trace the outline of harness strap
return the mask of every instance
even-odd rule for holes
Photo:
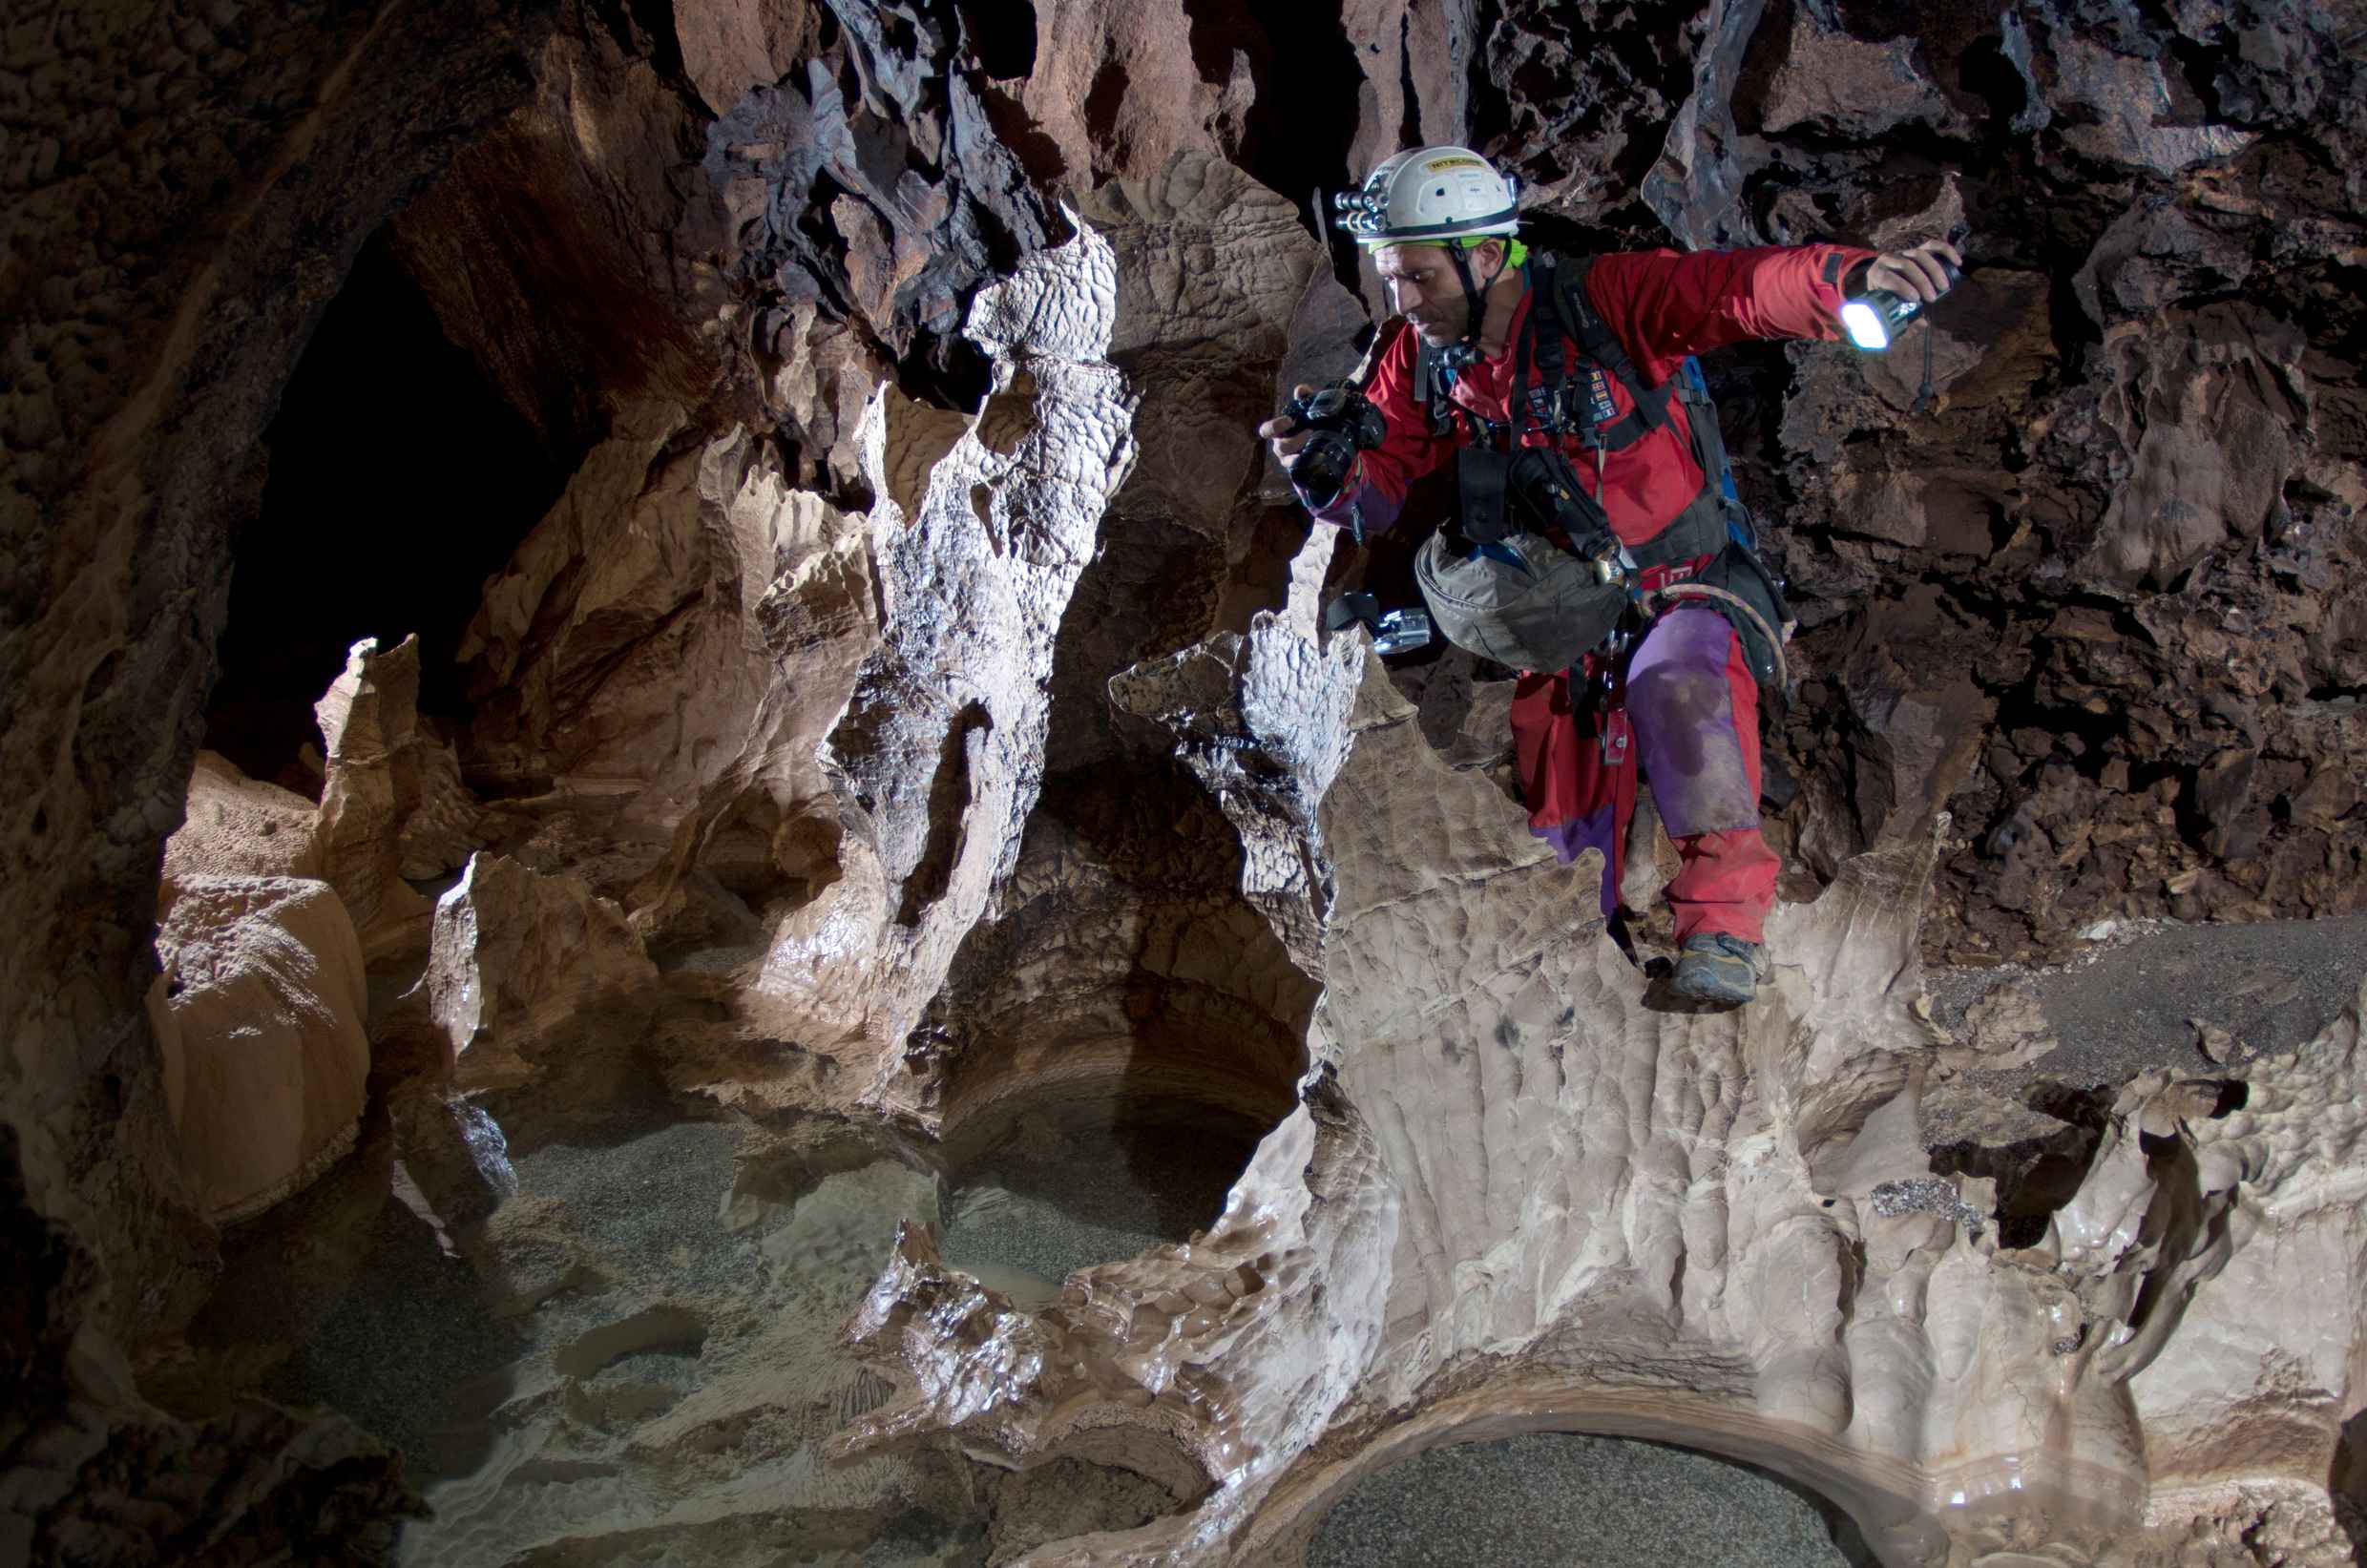
[[[1599,486],[1604,452],[1623,449],[1667,423],[1671,396],[1686,403],[1692,453],[1704,478],[1702,490],[1656,534],[1643,545],[1626,547],[1628,558],[1643,570],[1718,554],[1730,539],[1753,543],[1740,499],[1727,492],[1728,465],[1716,410],[1693,365],[1656,387],[1645,387],[1623,345],[1587,300],[1583,287],[1593,258],[1561,259],[1546,251],[1531,255],[1531,305],[1517,344],[1506,425],[1499,427],[1480,418],[1450,396],[1447,351],[1423,343],[1416,357],[1415,390],[1431,418],[1434,436],[1452,436],[1459,419],[1472,443],[1456,461],[1485,449],[1499,462],[1519,451],[1525,418],[1550,437],[1540,450],[1575,490],[1559,440],[1567,427],[1594,453]],[[1587,376],[1607,373],[1626,389],[1632,406],[1626,414],[1606,424],[1569,416],[1573,402],[1565,337],[1577,340]],[[1463,483],[1467,533],[1473,501],[1493,508],[1481,515],[1477,538],[1501,531],[1504,475],[1499,471],[1469,476]],[[1542,409],[1530,393],[1532,366],[1538,374]]]
[[[1626,546],[1627,554],[1641,571],[1718,554],[1729,541],[1728,526],[1713,482],[1706,487],[1660,533],[1642,545]]]
[[[1586,426],[1581,439],[1619,450],[1667,422],[1666,405],[1675,387],[1674,378],[1656,387],[1645,387],[1623,345],[1587,301],[1583,285],[1593,259],[1585,256],[1555,269],[1553,296],[1560,322],[1577,340],[1584,357],[1607,371],[1626,389],[1633,406],[1628,414],[1607,426]]]
[[[1746,616],[1766,638],[1774,662],[1773,688],[1779,692],[1788,690],[1790,682],[1788,663],[1784,651],[1784,638],[1757,609],[1742,596],[1726,590],[1699,582],[1686,581],[1666,585],[1644,596],[1648,600],[1661,600],[1687,598],[1709,601]]]

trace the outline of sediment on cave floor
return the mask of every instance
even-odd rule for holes
[[[10,1242],[0,1537],[33,1561],[360,1559],[1263,1565],[1577,1552],[1614,1530],[1644,1558],[1704,1560],[1687,1528],[1808,1562],[2334,1564],[2365,1539],[2357,1372],[2361,797],[2365,17],[2280,0],[2142,9],[1711,4],[1671,14],[1538,7],[1118,8],[1058,0],[859,5],[146,9],[134,0],[10,28],[10,254],[24,256],[0,400],[9,592],[0,596],[0,1183]],[[1288,385],[1343,374],[1371,341],[1378,294],[1307,215],[1390,150],[1467,141],[1522,177],[1533,238],[1565,249],[1961,239],[1971,268],[1901,355],[1760,345],[1709,357],[1725,429],[1800,615],[1795,701],[1770,721],[1763,811],[1787,868],[1765,1001],[1740,1016],[1686,1011],[1654,971],[1669,845],[1636,846],[1623,951],[1524,825],[1505,726],[1510,673],[1443,650],[1384,660],[1321,613],[1347,587],[1411,604],[1409,548],[1447,497],[1420,497],[1392,536],[1309,528],[1250,432]]]
[[[298,1288],[337,1292],[337,1304],[301,1334],[263,1386],[273,1397],[336,1409],[402,1451],[432,1514],[406,1527],[401,1558],[412,1563],[523,1561],[563,1540],[578,1553],[625,1553],[662,1531],[680,1560],[722,1561],[791,1540],[814,1561],[984,1562],[1008,1560],[1026,1545],[1086,1529],[1129,1527],[1176,1509],[1180,1499],[1145,1477],[1073,1460],[1019,1475],[948,1454],[923,1453],[834,1468],[818,1457],[825,1438],[888,1399],[889,1385],[838,1343],[838,1329],[877,1273],[883,1239],[904,1223],[938,1226],[949,1257],[1019,1302],[1046,1302],[1071,1271],[1184,1240],[1218,1207],[1246,1150],[1155,1131],[1159,1106],[1083,1107],[970,1171],[947,1171],[926,1147],[812,1118],[755,1121],[642,1096],[625,1104],[585,1105],[580,1125],[507,1152],[516,1188],[488,1224],[455,1240],[404,1181],[356,1234],[358,1245]]]

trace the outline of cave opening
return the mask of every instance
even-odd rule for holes
[[[447,721],[464,721],[470,711],[456,653],[487,577],[500,569],[562,491],[572,468],[492,386],[471,356],[449,341],[426,297],[396,258],[383,229],[365,244],[304,349],[265,435],[271,464],[259,509],[236,533],[228,614],[203,742],[251,776],[310,787],[298,760],[304,746],[320,743],[311,709],[344,667],[349,645],[366,636],[389,648],[415,632],[421,642],[420,712]]]
[[[964,24],[964,32],[981,71],[992,80],[1024,79],[1033,73],[1038,48],[1038,20],[1032,0],[963,0],[957,9]]]

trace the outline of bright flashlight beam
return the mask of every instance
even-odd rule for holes
[[[1880,311],[1864,300],[1850,300],[1842,305],[1840,315],[1842,323],[1853,344],[1860,349],[1870,351],[1886,349],[1890,343],[1890,336]]]

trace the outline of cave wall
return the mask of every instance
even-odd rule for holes
[[[0,626],[0,778],[8,805],[5,911],[13,938],[0,966],[0,1118],[7,1125],[10,1232],[6,1541],[20,1558],[204,1560],[230,1540],[303,1543],[342,1489],[363,1520],[398,1506],[385,1455],[357,1434],[243,1404],[197,1426],[169,1420],[133,1389],[122,1348],[184,1321],[205,1289],[215,1245],[178,1173],[141,998],[157,971],[151,941],[160,839],[178,821],[213,669],[237,528],[260,491],[259,439],[312,325],[368,232],[528,91],[523,53],[553,18],[535,8],[474,3],[418,7],[47,5],[10,14],[5,49],[10,127],[1,296],[7,320],[7,601]],[[165,1505],[144,1521],[122,1505],[143,1492]]]
[[[365,1514],[401,1506],[367,1444],[247,1406],[183,1422],[141,1399],[124,1351],[169,1336],[203,1295],[216,1249],[172,1149],[145,1014],[157,865],[187,786],[239,533],[263,482],[259,440],[322,307],[380,224],[456,343],[556,453],[604,452],[599,521],[649,505],[684,547],[626,619],[609,617],[576,654],[604,672],[637,653],[666,672],[684,605],[701,604],[731,722],[770,718],[741,753],[700,752],[730,724],[686,727],[607,887],[688,931],[697,877],[795,914],[831,882],[841,796],[864,790],[867,725],[845,730],[838,775],[771,765],[825,716],[765,707],[765,671],[860,621],[849,591],[766,598],[775,572],[840,548],[842,517],[895,496],[898,455],[909,514],[931,467],[997,387],[965,326],[979,290],[1208,159],[1246,207],[1282,212],[1403,138],[1470,136],[1523,173],[1554,235],[1624,244],[1894,238],[1959,227],[1979,271],[1931,328],[1934,407],[1917,413],[1920,364],[1770,348],[1719,364],[1730,435],[1794,586],[1808,680],[1779,740],[1797,894],[1952,816],[1924,930],[1936,952],[1982,957],[2053,953],[2102,918],[2335,913],[2358,905],[2359,506],[2367,505],[2358,13],[2309,5],[1990,6],[1933,14],[1878,5],[1718,0],[1699,10],[1358,2],[1277,23],[1227,9],[803,4],[552,9],[482,2],[404,8],[52,6],[8,25],[7,449],[0,764],[9,860],[0,1158],[10,1251],[7,1538],[99,1558],[116,1547],[109,1501],[173,1465],[250,1471],[204,1550],[295,1528],[310,1484],[356,1486]],[[1120,920],[1197,902],[1222,926],[1272,869],[1215,854],[1174,874],[1090,793],[1094,766],[1177,788],[1161,748],[1091,704],[1113,666],[1159,651],[1095,622],[1156,609],[1158,638],[1246,631],[1248,600],[1293,592],[1249,447],[1175,410],[1111,514],[1135,539],[1181,525],[1186,548],[1061,563],[1092,615],[1065,624],[1066,586],[1030,633],[1074,776],[1048,816],[1020,789],[951,914],[925,935],[929,973],[865,1028],[873,1069],[899,1062],[943,975],[986,1016],[1037,998],[997,978],[1031,924],[999,902],[1012,880]],[[1197,374],[1246,420],[1256,379],[1192,363],[1188,311],[1111,357],[1164,394]],[[546,780],[581,757],[557,728],[496,720],[469,755],[481,779]],[[1261,1015],[1305,1015],[1318,898],[1265,953]],[[597,529],[512,562],[527,631],[579,559],[604,559]],[[907,883],[932,864],[928,790],[864,831]],[[522,644],[479,694],[495,710],[538,657],[572,701],[565,646]],[[1074,841],[1126,849],[1080,896],[1048,873]],[[1249,357],[1263,364],[1284,283],[1267,279]],[[1033,707],[977,744],[1034,742],[1049,721]],[[959,1054],[918,1051],[927,1088],[960,1082]],[[901,673],[873,665],[867,689],[891,709]],[[1249,1077],[1269,1090],[1297,1061],[1282,1049]],[[911,1114],[936,1103],[909,1085],[875,1098]],[[1206,470],[1205,493],[1164,496],[1158,483]],[[1152,594],[1181,555],[1193,561],[1185,593]],[[925,597],[930,560],[896,567]]]

